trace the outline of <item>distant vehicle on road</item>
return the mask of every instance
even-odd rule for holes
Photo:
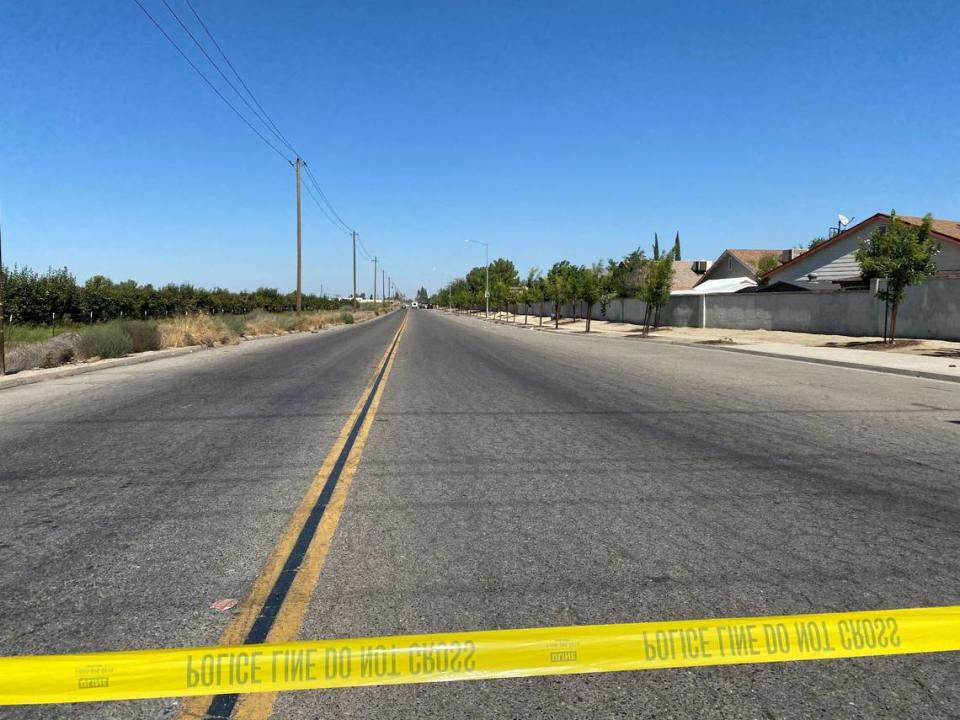
[[[420,306],[419,305],[417,301],[413,301],[410,306],[414,309],[416,309]]]

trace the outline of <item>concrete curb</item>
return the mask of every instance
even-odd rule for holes
[[[46,381],[74,376],[96,371],[133,365],[186,355],[197,352],[235,346],[229,345],[222,345],[211,347],[197,345],[180,348],[171,348],[135,354],[119,358],[108,359],[75,365],[62,366],[57,368],[21,371],[30,374],[24,375],[20,373],[0,378],[0,391],[12,388]],[[354,327],[386,317],[393,313],[389,312],[365,321],[348,325],[337,325],[319,330],[298,331],[279,335],[270,334],[241,338],[241,344],[254,341],[317,334]]]
[[[742,346],[732,346],[714,345],[696,342],[686,342],[661,338],[644,338],[645,342],[700,349],[739,353],[791,361],[869,371],[918,378],[960,383],[960,376],[938,373],[934,372],[852,362],[778,353],[753,349]],[[573,337],[585,337],[585,333],[576,334],[543,326],[529,328],[555,335],[569,335]],[[621,337],[597,333],[591,339],[601,338],[613,340],[633,340],[642,338],[626,335]],[[497,324],[516,327],[524,327],[500,321],[493,321]]]
[[[167,358],[176,357],[208,349],[215,349],[200,345],[181,348],[174,348],[137,354],[128,356],[54,368],[46,370],[33,370],[23,371],[32,374],[22,375],[20,373],[0,379],[0,390],[83,374],[100,370],[139,364]]]
[[[674,341],[662,341],[663,343],[678,346],[694,347],[700,349],[738,353],[792,361],[862,370],[911,377],[937,380],[956,383],[960,383],[960,376],[938,373],[934,372],[852,362],[777,353],[741,347],[734,347],[718,345],[708,345],[701,343],[686,343]]]

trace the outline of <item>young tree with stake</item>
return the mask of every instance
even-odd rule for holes
[[[669,253],[657,260],[650,262],[646,276],[638,291],[638,297],[645,302],[645,309],[643,337],[648,336],[652,320],[654,328],[658,327],[661,307],[669,302],[674,271],[672,253]]]
[[[891,211],[889,226],[875,229],[867,240],[862,241],[856,255],[863,277],[869,279],[886,279],[886,287],[878,291],[877,296],[886,303],[889,319],[889,332],[885,333],[884,342],[891,344],[895,343],[897,314],[908,287],[920,283],[937,272],[935,257],[941,251],[938,243],[930,237],[933,217],[928,213],[923,219],[919,227],[901,221],[895,211]]]
[[[583,302],[586,306],[585,319],[586,323],[585,330],[586,334],[590,332],[592,311],[593,304],[597,302],[601,295],[600,278],[595,268],[581,266],[577,271],[575,288],[577,299]]]

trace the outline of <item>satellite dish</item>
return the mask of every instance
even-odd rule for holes
[[[838,220],[841,227],[846,227],[852,221],[842,213],[838,215]]]

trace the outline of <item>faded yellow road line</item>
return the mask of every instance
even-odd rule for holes
[[[283,642],[296,639],[319,579],[354,476],[391,371],[400,339],[406,327],[405,317],[335,441],[249,592],[220,638],[219,645],[238,645],[246,641],[269,597],[294,547],[332,474],[368,401],[367,411],[340,472],[339,478],[310,544],[266,638],[267,642]],[[240,696],[230,717],[248,719],[269,717],[276,693]],[[182,720],[207,717],[215,696],[196,696],[185,700],[178,717]]]

